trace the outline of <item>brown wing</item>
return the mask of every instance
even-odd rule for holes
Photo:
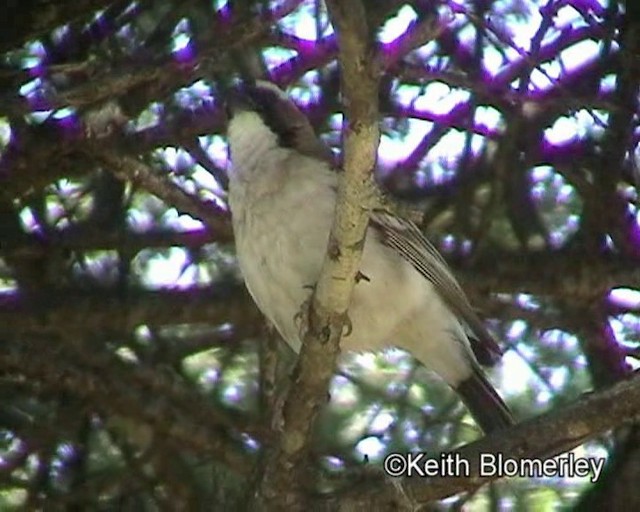
[[[426,238],[414,223],[385,211],[377,210],[371,214],[371,225],[380,235],[383,243],[396,251],[399,255],[413,266],[423,277],[432,283],[437,293],[453,313],[460,319],[470,332],[472,338],[476,338],[477,343],[472,344],[475,355],[482,364],[490,364],[495,363],[502,353],[497,343],[473,309],[457,281],[450,271],[445,261],[437,250]]]

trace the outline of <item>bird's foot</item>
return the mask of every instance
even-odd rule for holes
[[[309,323],[309,315],[311,311],[313,296],[315,289],[315,285],[307,285],[303,288],[311,290],[311,292],[308,297],[301,305],[299,311],[295,314],[293,319],[301,340],[304,338],[308,331]]]
[[[312,292],[306,300],[301,304],[300,309],[294,316],[294,323],[298,330],[300,340],[303,340],[309,330],[309,324],[311,320],[313,296],[313,292],[316,286],[308,285],[304,287],[312,290]],[[342,320],[342,337],[350,336],[353,330],[353,325],[350,318],[347,313],[344,313]],[[359,271],[356,280],[358,282],[363,281],[370,281],[369,277]]]

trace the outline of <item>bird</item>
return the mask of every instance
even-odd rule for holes
[[[314,131],[309,120],[283,90],[267,79],[241,82],[226,92],[227,135],[230,157],[228,200],[239,267],[247,288],[259,309],[295,352],[299,352],[302,342],[298,318],[302,305],[310,300],[312,288],[319,278],[333,220],[341,169],[336,169],[332,151]],[[365,239],[359,273],[348,312],[349,332],[341,337],[340,346],[341,353],[377,351],[394,346],[406,351],[445,381],[459,396],[485,434],[508,428],[515,422],[510,411],[479,365],[493,363],[502,355],[499,345],[475,312],[444,259],[413,222],[384,207],[372,209]]]

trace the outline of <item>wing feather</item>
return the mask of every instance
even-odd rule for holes
[[[380,235],[383,243],[394,250],[404,259],[412,265],[423,277],[433,284],[435,290],[452,312],[460,319],[470,332],[473,338],[477,339],[478,344],[472,347],[481,363],[486,364],[495,363],[502,353],[498,344],[473,309],[462,289],[453,275],[444,259],[438,251],[426,238],[417,226],[412,222],[382,210],[375,210],[371,217],[371,225]]]

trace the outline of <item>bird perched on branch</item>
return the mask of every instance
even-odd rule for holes
[[[317,283],[326,251],[336,203],[339,174],[331,165],[331,152],[315,134],[308,120],[283,91],[270,82],[258,81],[240,86],[229,93],[227,105],[229,119],[228,134],[232,163],[229,186],[229,201],[239,263],[248,289],[259,308],[296,352],[301,348],[301,339],[296,316],[311,294],[310,285]],[[351,333],[341,338],[341,351],[373,351],[394,345],[409,352],[428,368],[434,371],[459,394],[477,422],[486,433],[507,427],[514,422],[508,408],[482,372],[478,360],[486,364],[494,361],[501,355],[498,345],[471,307],[464,293],[441,256],[412,222],[388,211],[373,209],[361,259],[360,275],[365,276],[355,286],[349,311]]]

